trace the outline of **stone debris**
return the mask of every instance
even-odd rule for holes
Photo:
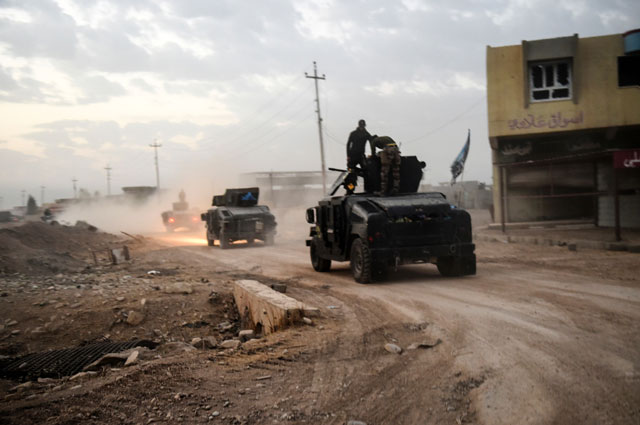
[[[124,364],[125,367],[136,364],[138,361],[139,356],[140,352],[137,350],[136,350],[132,352],[126,360]]]
[[[143,313],[133,310],[128,313],[127,320],[127,324],[131,325],[132,326],[137,326],[141,324],[144,320],[145,319],[145,315]]]
[[[176,282],[175,284],[165,287],[164,292],[168,294],[185,294],[185,295],[193,293],[193,288],[189,284],[182,282]]]
[[[246,341],[255,337],[255,334],[253,330],[249,329],[247,330],[241,330],[238,335],[241,341]]]
[[[401,354],[403,350],[402,349],[401,347],[395,344],[391,343],[387,343],[386,345],[385,343],[384,349],[389,352],[395,354]]]
[[[218,344],[218,343],[215,337],[211,336],[207,336],[207,337],[202,338],[202,343],[204,346],[204,348],[211,349],[216,348]]]
[[[313,321],[309,318],[305,317],[303,317],[303,322],[308,325],[313,325]]]
[[[236,340],[230,339],[232,340],[226,340],[220,343],[219,347],[221,348],[228,349],[237,349],[241,344],[240,340]]]

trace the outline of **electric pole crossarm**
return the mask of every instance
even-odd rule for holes
[[[315,84],[316,99],[315,100],[317,108],[316,110],[318,118],[318,125],[320,146],[321,156],[322,178],[323,194],[326,194],[326,174],[325,157],[323,141],[322,122],[319,99],[318,80],[325,80],[326,78],[324,74],[322,76],[318,76],[317,71],[317,65],[315,61],[313,62],[314,70],[314,75],[308,75],[305,71],[305,77],[313,79]]]

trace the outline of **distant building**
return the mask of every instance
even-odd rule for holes
[[[275,172],[263,172],[245,173],[240,176],[240,185],[245,186],[256,186],[260,188],[260,203],[275,207],[285,208],[305,205],[324,196],[322,192],[322,173],[319,171],[305,171]],[[329,189],[339,175],[339,172],[327,171],[327,188]]]
[[[419,190],[422,192],[439,192],[444,194],[446,198],[462,209],[487,209],[491,210],[493,203],[493,196],[491,186],[481,182],[475,181],[460,181],[453,185],[448,182],[438,183],[440,185],[422,184]]]
[[[602,226],[640,227],[640,29],[622,34],[582,38],[574,36],[523,42],[517,46],[487,47],[487,90],[489,135],[493,164],[495,220],[499,222],[517,222],[580,219]]]

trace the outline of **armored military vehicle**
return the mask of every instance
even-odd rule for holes
[[[253,244],[256,239],[263,241],[266,246],[274,244],[277,223],[274,216],[266,205],[258,205],[259,191],[258,187],[227,189],[224,195],[214,196],[212,202],[212,207],[206,212],[201,214],[201,220],[206,223],[206,233],[208,245],[212,247],[217,239],[221,248],[226,250],[235,241],[244,240],[249,244]]]
[[[332,187],[328,195],[315,206],[306,210],[306,221],[311,224],[310,237],[305,244],[310,247],[311,266],[318,272],[329,272],[332,261],[350,261],[353,277],[357,282],[364,283],[383,278],[389,269],[402,264],[419,263],[434,263],[443,276],[474,275],[476,270],[475,246],[472,242],[472,232],[470,215],[449,202],[443,194],[435,192],[417,193],[425,164],[413,156],[404,156],[401,163],[399,193],[392,196],[380,195],[380,160],[376,157],[368,158],[365,170],[356,170],[364,180],[364,192],[341,196],[333,196],[341,186],[352,189],[353,179],[344,171]]]
[[[181,228],[189,230],[196,230],[201,227],[199,213],[197,210],[189,209],[189,204],[186,200],[185,192],[182,189],[179,194],[179,202],[174,202],[172,205],[172,210],[168,211],[164,211],[161,215],[163,222],[167,232],[173,232],[178,229]]]

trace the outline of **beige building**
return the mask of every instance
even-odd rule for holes
[[[489,137],[492,150],[495,221],[505,223],[557,220],[588,220],[599,226],[616,226],[616,221],[623,227],[640,227],[640,161],[633,162],[640,157],[640,29],[622,34],[583,38],[575,36],[523,42],[517,45],[487,48],[487,88]]]

